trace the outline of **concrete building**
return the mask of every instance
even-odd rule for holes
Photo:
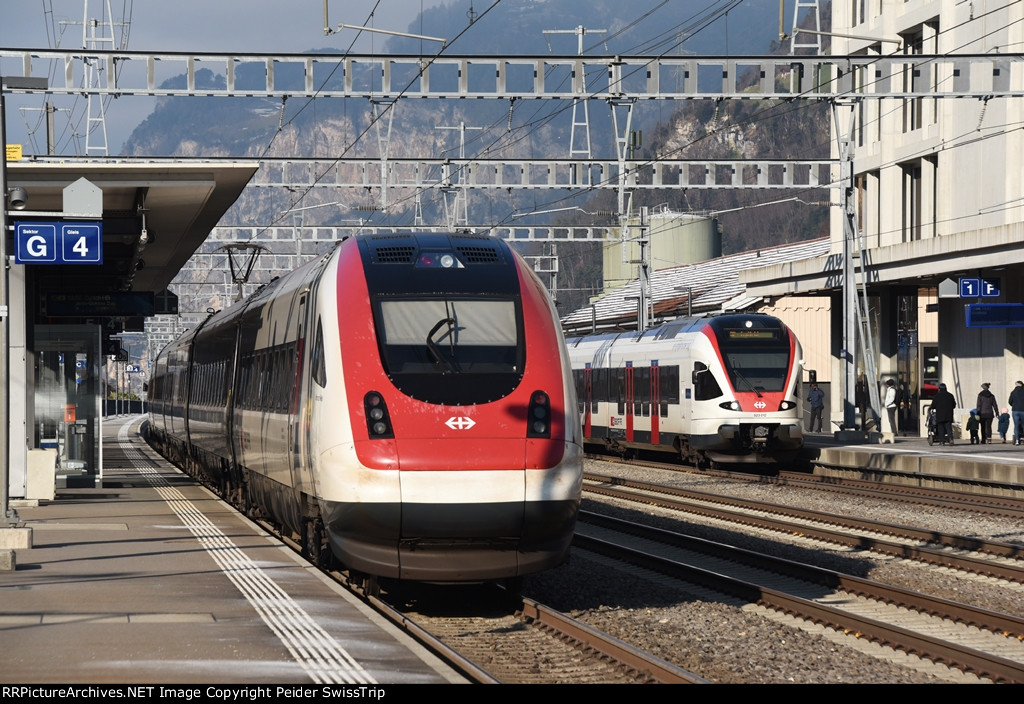
[[[890,75],[868,69],[855,77],[856,91],[837,100],[835,133],[850,137],[856,245],[850,253],[860,257],[875,348],[876,385],[894,377],[905,394],[899,417],[901,433],[924,433],[921,417],[936,383],[945,382],[965,412],[974,406],[981,382],[990,382],[1002,407],[1015,380],[1024,378],[1024,320],[1020,316],[1024,290],[1024,97],[960,98],[935,96],[958,79],[958,70],[984,71],[981,64],[954,65],[948,58],[1019,53],[1024,45],[1024,3],[999,0],[832,0],[832,55],[907,55],[908,61]],[[830,253],[811,259],[744,272],[741,276],[749,295],[770,297],[831,292],[834,311],[843,311],[844,211],[833,207]],[[841,379],[852,363],[858,375],[870,369],[860,343],[854,356],[843,355],[843,315],[832,315],[832,378]],[[985,78],[1004,92],[1020,92],[1024,85],[1018,62],[996,63]],[[914,97],[872,98],[876,81]],[[831,405],[832,420],[844,420],[846,409],[840,400]]]

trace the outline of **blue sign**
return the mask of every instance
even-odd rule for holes
[[[1000,289],[1002,281],[998,278],[987,279],[983,278],[959,278],[959,297],[964,298],[993,297],[999,297],[1001,293]]]
[[[15,227],[15,264],[55,265],[78,264],[91,265],[103,264],[102,240],[102,223],[95,221],[83,222],[60,221],[56,222],[18,222]]]
[[[1010,304],[972,304],[966,305],[966,324],[968,328],[1024,328],[1024,304],[1018,303]]]

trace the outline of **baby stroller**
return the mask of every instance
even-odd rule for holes
[[[927,415],[927,439],[929,446],[934,444],[937,428],[936,415],[935,409],[929,408]]]

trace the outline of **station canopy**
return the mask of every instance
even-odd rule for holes
[[[36,221],[83,220],[73,214],[65,215],[65,189],[83,179],[102,191],[102,265],[32,266],[36,295],[44,296],[49,291],[98,293],[115,292],[163,292],[235,201],[258,168],[257,162],[147,161],[117,161],[63,158],[8,162],[8,188],[25,188],[28,200],[24,211],[8,210],[9,224]],[[9,241],[9,254],[13,254],[13,242]]]

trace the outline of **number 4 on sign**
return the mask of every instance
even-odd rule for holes
[[[61,228],[62,242],[64,247],[63,260],[67,263],[100,263],[102,257],[101,252],[101,231],[98,225],[76,224],[74,225],[65,225]]]
[[[88,257],[90,253],[87,240],[84,236],[79,238],[72,247],[72,250],[80,256],[84,258]]]

